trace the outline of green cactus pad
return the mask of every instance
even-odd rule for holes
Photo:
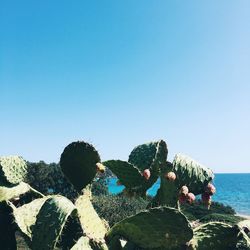
[[[107,231],[107,227],[105,223],[100,218],[96,212],[91,202],[91,191],[87,188],[83,190],[83,195],[79,196],[75,203],[75,205],[77,208],[79,219],[82,226],[83,230],[87,237],[91,239],[97,243],[104,243],[104,237]]]
[[[172,171],[173,166],[170,162],[166,162],[166,163],[161,169],[160,177],[161,179],[160,183],[160,187],[157,191],[157,193],[150,204],[149,203],[148,207],[167,206],[177,208],[179,207],[178,202],[178,194],[179,192],[178,187],[177,187],[175,182],[171,182],[167,180],[166,180],[165,176],[168,172]]]
[[[111,240],[108,245],[108,249],[111,250],[121,250],[125,248],[122,247],[121,240],[120,241],[119,236],[114,236]]]
[[[32,234],[32,250],[54,250],[56,246],[59,242],[62,235],[63,228],[70,217],[75,217],[77,212],[76,208],[73,203],[66,198],[62,196],[53,196],[48,198],[42,206],[37,216],[36,222],[33,227]]]
[[[191,158],[187,156],[179,154],[177,154],[174,159],[173,162],[173,172],[175,172],[177,177],[175,181],[176,185],[180,188],[180,187],[185,185],[190,189],[188,190],[196,195],[203,193],[205,187],[214,177],[212,170],[203,166]]]
[[[103,162],[103,166],[104,165],[110,169],[117,177],[120,181],[122,185],[126,186],[128,188],[132,188],[137,186],[143,183],[144,179],[144,178],[137,168],[130,163],[126,162],[127,161],[115,160],[111,160]]]
[[[246,249],[250,248],[243,248],[247,246],[248,242],[241,231],[237,226],[233,227],[225,223],[219,222],[210,222],[197,227],[194,231],[194,238],[190,241],[189,245],[189,249],[200,250],[209,250],[213,249],[213,250]],[[242,248],[238,248],[237,246],[241,245]]]
[[[147,248],[160,248],[169,247],[169,249],[174,248],[180,247],[192,238],[193,232],[189,223],[186,217],[180,212],[176,209],[165,207],[159,207],[138,213],[135,216],[129,217],[114,225],[110,230],[107,235],[107,241],[111,240],[113,236],[119,235],[129,241],[135,243],[138,247]]]
[[[151,169],[153,163],[158,163],[158,165],[162,163],[165,163],[167,156],[168,152],[166,143],[162,140],[161,140],[157,142],[152,142],[145,144],[140,145],[134,148],[130,154],[129,157],[129,162],[136,166],[136,167],[142,171],[146,169]]]
[[[160,170],[166,163],[168,151],[165,141],[161,140],[160,141],[143,144],[136,147],[131,153],[129,157],[129,162],[131,163],[138,168],[141,172],[142,174],[145,169],[149,169],[151,174],[151,175],[148,181],[143,178],[142,188],[141,188],[144,192],[152,186],[157,180],[159,176],[160,172]]]
[[[16,156],[10,156],[6,157],[0,157],[0,182],[4,183],[3,184],[7,183],[12,184],[18,184],[21,182],[26,180],[27,172],[27,167],[26,163],[23,159],[22,157]]]
[[[42,197],[43,195],[31,187],[27,184],[23,182],[20,183],[20,184],[13,186],[8,187],[4,186],[0,186],[0,202],[6,200],[10,200],[24,194],[30,193],[34,196],[32,197]]]
[[[65,148],[61,156],[60,163],[61,168],[63,173],[74,186],[76,190],[80,191],[87,185],[92,181],[96,174],[97,170],[96,163],[100,162],[100,157],[98,153],[93,146],[89,144],[82,141],[78,141],[70,144]]]
[[[117,160],[111,160],[102,163],[106,166],[117,176],[119,180],[127,189],[126,191],[130,194],[132,193],[141,195],[146,196],[146,190],[150,188],[157,180],[159,175],[159,169],[165,164],[167,155],[167,147],[165,142],[163,140],[156,142],[154,142],[137,146],[131,153],[129,157],[129,162]],[[143,172],[146,168],[150,170],[150,177],[147,181],[143,176]]]
[[[250,239],[248,235],[242,230],[238,233],[237,237],[237,241],[235,249],[238,250],[249,250],[250,248]]]
[[[20,230],[21,231],[31,239],[32,235],[32,228],[35,224],[36,222],[36,218],[41,208],[45,202],[48,198],[49,197],[43,197],[45,198],[40,198],[33,201],[20,207],[16,208],[13,209],[13,215],[15,219],[15,222]]]

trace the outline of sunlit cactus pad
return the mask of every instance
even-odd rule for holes
[[[72,250],[93,250],[90,245],[90,241],[88,237],[84,236],[86,237],[83,236],[81,237],[80,237],[76,243],[71,249]]]
[[[77,208],[79,219],[82,226],[83,230],[87,237],[91,239],[97,243],[104,243],[104,237],[107,232],[107,228],[105,223],[100,218],[96,212],[91,202],[91,194],[90,190],[87,188],[83,190],[83,194],[79,196],[75,203],[75,205]]]
[[[19,183],[26,180],[27,172],[27,165],[23,158],[19,156],[7,156],[3,157],[0,157],[0,183],[18,184]]]
[[[32,193],[33,197],[39,197],[43,196],[43,195],[35,190],[30,186],[26,183],[22,182],[17,185],[9,187],[4,186],[0,186],[0,202],[6,200],[10,200],[14,198],[17,198],[22,195],[28,193]]]
[[[76,217],[76,208],[73,203],[66,198],[62,196],[52,196],[47,199],[42,206],[37,216],[35,224],[32,230],[32,249],[37,250],[51,250],[55,249],[60,240],[64,228],[66,224],[70,217]],[[71,240],[73,239],[68,239]]]

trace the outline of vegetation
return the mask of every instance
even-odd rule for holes
[[[0,240],[2,249],[17,249],[16,234],[20,236],[28,247],[33,250],[76,249],[108,250],[133,249],[212,249],[250,249],[250,240],[247,234],[249,221],[242,221],[239,225],[232,209],[217,203],[211,203],[211,197],[215,192],[215,188],[212,184],[213,174],[211,170],[198,163],[189,157],[177,154],[172,163],[167,161],[167,147],[165,141],[161,141],[140,145],[131,152],[128,162],[117,160],[111,160],[102,163],[99,155],[93,146],[85,142],[73,142],[66,147],[61,156],[60,165],[54,164],[48,165],[43,162],[27,164],[21,157],[0,157],[0,218],[2,218],[0,226]],[[114,196],[107,194],[107,183],[106,178],[100,175],[104,173],[105,165],[118,177],[120,182],[125,185],[125,189],[120,195]],[[146,192],[159,177],[161,178],[161,185],[155,197],[151,198],[146,196]],[[214,221],[199,225],[194,225],[191,220],[198,220],[203,223],[210,219]],[[195,202],[196,194],[202,194],[202,201]]]
[[[111,227],[116,223],[128,217],[136,214],[146,209],[148,202],[142,198],[128,198],[121,195],[101,195],[99,196],[93,196],[93,205],[100,217],[104,218],[108,222]]]

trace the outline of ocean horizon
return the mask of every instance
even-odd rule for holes
[[[246,215],[250,215],[250,173],[215,173],[214,183],[216,187],[216,194],[212,197],[213,201],[220,202],[226,205],[233,207],[238,214]],[[116,184],[117,178],[110,178],[108,185],[109,192],[112,194],[117,194],[123,190],[124,186],[117,186]],[[147,194],[154,196],[157,192],[160,185],[160,179],[158,179],[156,183],[148,190]],[[199,196],[196,197],[199,199]]]

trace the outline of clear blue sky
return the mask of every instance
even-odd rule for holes
[[[250,0],[229,1],[164,1],[131,0],[121,1],[78,1],[46,0],[40,1],[22,0],[0,2],[0,155],[21,155],[26,159],[32,161],[44,160],[48,162],[59,161],[60,155],[66,145],[75,140],[85,140],[94,144],[99,151],[103,160],[110,159],[126,159],[134,146],[153,140],[164,139],[168,144],[170,161],[177,152],[186,153],[217,172],[250,172]]]

